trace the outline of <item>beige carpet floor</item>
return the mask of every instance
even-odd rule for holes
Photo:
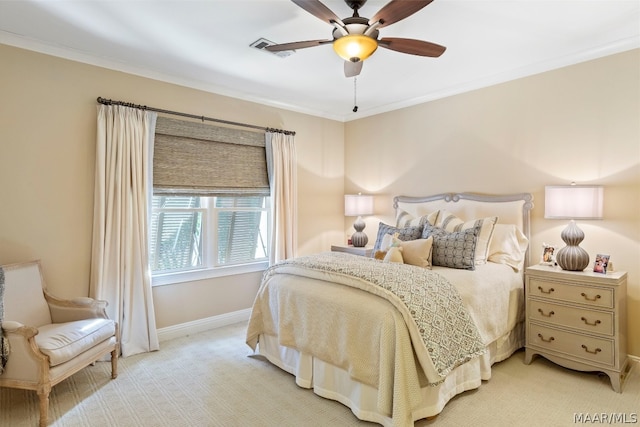
[[[245,325],[241,323],[161,343],[161,351],[120,359],[118,379],[110,380],[110,364],[101,362],[80,372],[56,386],[51,394],[50,411],[51,425],[62,427],[157,427],[208,426],[213,427],[258,426],[371,426],[376,425],[357,420],[347,408],[338,403],[318,397],[310,391],[296,386],[293,377],[253,354],[244,342]],[[417,422],[415,426],[574,426],[578,424],[601,424],[591,422],[594,416],[612,413],[618,422],[602,424],[623,425],[640,425],[640,369],[636,365],[624,385],[622,395],[612,391],[608,378],[602,374],[575,372],[556,365],[537,357],[531,365],[523,365],[523,352],[519,351],[507,360],[494,366],[493,378],[477,390],[467,392],[453,399],[435,420]],[[38,404],[35,392],[0,388],[0,427],[32,427],[37,425]],[[576,423],[576,414],[588,414],[591,418]]]

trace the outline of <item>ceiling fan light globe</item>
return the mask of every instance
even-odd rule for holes
[[[363,61],[373,54],[379,45],[376,40],[370,37],[358,34],[351,34],[337,39],[333,42],[334,51],[345,60],[353,62]]]

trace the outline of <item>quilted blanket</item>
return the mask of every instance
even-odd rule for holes
[[[255,349],[259,334],[265,332],[262,315],[266,309],[260,307],[261,294],[268,292],[265,288],[274,275],[287,274],[322,280],[360,289],[383,298],[397,308],[407,327],[418,360],[430,385],[437,385],[456,367],[484,353],[486,349],[481,337],[458,292],[444,277],[430,270],[410,265],[389,263],[373,259],[341,253],[328,252],[320,254],[283,261],[271,267],[265,272],[247,332],[247,343]]]

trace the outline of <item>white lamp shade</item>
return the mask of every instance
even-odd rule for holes
[[[602,219],[603,215],[603,186],[581,186],[574,185],[570,186],[545,186],[545,219]]]
[[[367,195],[358,194],[356,195],[345,195],[345,216],[351,216],[372,215],[374,211],[373,206],[373,196]]]

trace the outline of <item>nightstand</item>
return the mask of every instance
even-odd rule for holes
[[[594,273],[590,271],[574,272],[545,265],[536,265],[526,269],[526,340],[525,363],[530,364],[535,354],[540,355],[559,365],[572,369],[583,371],[601,371],[609,376],[613,389],[620,394],[622,383],[629,367],[626,344],[627,332],[626,304],[627,286],[627,272]]]
[[[331,251],[336,252],[344,252],[362,256],[371,257],[373,253],[373,247],[371,246],[360,247],[356,247],[349,245],[331,245]]]

